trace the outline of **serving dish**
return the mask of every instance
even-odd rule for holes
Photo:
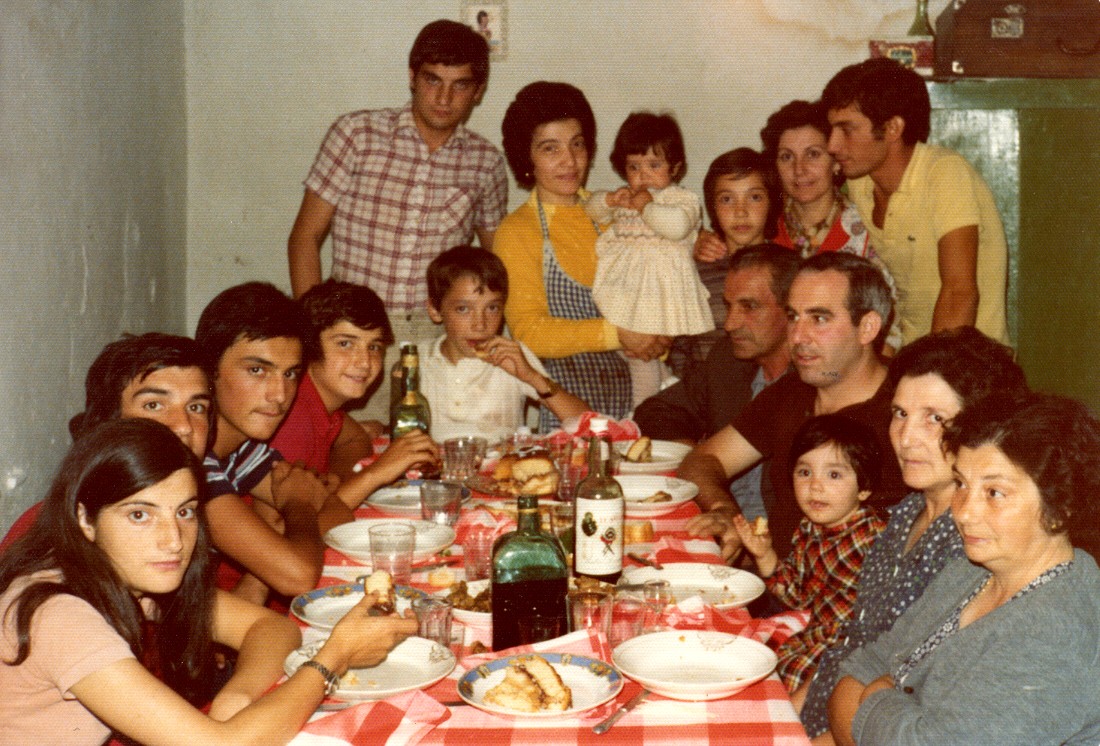
[[[699,492],[697,485],[688,481],[672,477],[636,474],[632,475],[622,474],[615,477],[624,491],[626,518],[648,518],[673,512],[681,505],[693,499]],[[664,492],[670,495],[672,499],[662,502],[642,502],[658,492]]]

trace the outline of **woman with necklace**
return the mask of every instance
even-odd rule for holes
[[[841,666],[841,678],[828,704],[832,732],[837,743],[1096,743],[1100,738],[1100,681],[1095,674],[1100,647],[1100,571],[1092,557],[1100,548],[1100,424],[1080,402],[1051,395],[996,392],[959,415],[945,435],[946,448],[955,458],[956,487],[951,508],[967,556],[951,561],[890,631],[851,655]]]
[[[527,345],[543,362],[552,379],[602,413],[615,418],[625,417],[631,408],[632,396],[628,367],[617,351],[646,362],[666,353],[671,339],[616,327],[601,316],[590,294],[595,275],[597,230],[581,203],[597,129],[591,109],[582,92],[569,84],[538,81],[520,90],[506,112],[502,126],[504,152],[518,184],[533,191],[528,202],[506,217],[495,234],[493,250],[506,265],[511,287],[504,314],[512,336]],[[545,431],[558,425],[557,419],[544,407],[540,427]]]
[[[829,744],[827,702],[837,681],[840,663],[856,649],[873,642],[892,627],[899,616],[916,600],[949,560],[962,555],[962,542],[949,510],[956,483],[951,463],[942,450],[941,439],[945,425],[991,391],[1024,391],[1025,379],[1010,350],[968,326],[926,336],[905,347],[891,363],[889,385],[894,389],[890,437],[905,483],[915,491],[891,509],[889,524],[865,557],[855,606],[837,644],[824,653],[806,691],[795,692],[796,702],[805,699],[800,715],[809,735]]]

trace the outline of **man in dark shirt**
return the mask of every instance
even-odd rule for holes
[[[906,492],[888,437],[890,393],[884,389],[887,370],[877,355],[888,330],[892,311],[890,290],[881,272],[866,260],[849,254],[829,253],[805,259],[791,287],[787,305],[789,349],[794,370],[760,394],[731,423],[696,447],[682,462],[678,475],[699,485],[697,500],[705,513],[691,520],[687,529],[694,534],[719,536],[726,559],[736,554],[742,545],[732,525],[732,516],[740,512],[726,488],[731,478],[765,458],[773,457],[768,469],[772,490],[765,498],[774,545],[781,556],[789,550],[790,539],[801,517],[794,495],[787,455],[796,429],[810,416],[839,412],[872,426],[878,434],[882,457],[883,478],[880,491],[873,499],[878,505],[896,503]]]

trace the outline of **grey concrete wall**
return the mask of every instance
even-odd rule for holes
[[[185,331],[186,149],[185,64],[182,0],[5,0],[0,16],[0,346],[0,534],[28,506],[42,497],[69,442],[66,420],[82,406],[84,371],[103,345],[125,332]]]

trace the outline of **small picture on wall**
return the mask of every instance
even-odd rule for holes
[[[490,57],[494,60],[500,60],[506,58],[507,48],[507,3],[503,0],[496,2],[476,2],[472,0],[464,0],[461,7],[461,21],[482,35],[488,42],[490,49]]]

